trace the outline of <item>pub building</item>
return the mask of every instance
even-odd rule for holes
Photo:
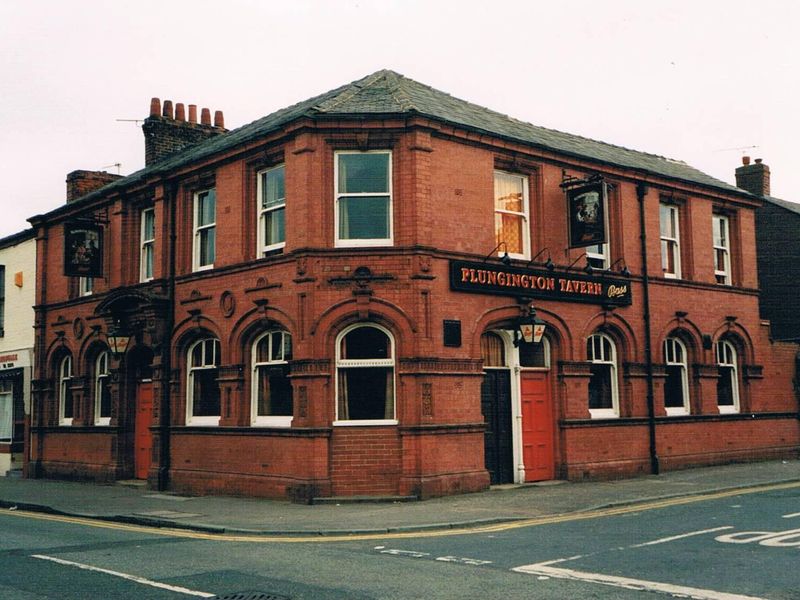
[[[218,493],[276,497],[300,501],[355,495],[424,498],[486,489],[489,485],[559,479],[617,478],[701,465],[799,455],[798,401],[792,386],[796,345],[774,343],[759,316],[753,215],[761,199],[680,162],[523,123],[384,70],[228,132],[220,112],[212,112],[153,98],[145,124],[146,167],[126,177],[81,170],[68,175],[68,202],[51,212],[31,218],[38,245],[35,381],[27,476],[109,481],[139,479],[156,489],[195,494]]]

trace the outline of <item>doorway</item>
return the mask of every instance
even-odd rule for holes
[[[147,479],[151,464],[152,448],[153,442],[151,428],[153,417],[153,385],[151,379],[138,382],[136,389],[136,404],[134,426],[134,470],[136,479]]]
[[[485,466],[490,475],[490,484],[518,483],[551,480],[555,477],[554,419],[550,375],[550,346],[546,337],[539,343],[522,343],[517,347],[513,346],[511,332],[499,330],[485,333],[481,338],[481,351],[484,364],[484,377],[481,390],[481,406],[486,426],[484,437]]]

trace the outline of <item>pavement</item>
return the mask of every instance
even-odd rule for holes
[[[377,533],[459,528],[578,512],[638,503],[781,483],[800,482],[800,459],[697,468],[622,480],[599,482],[544,482],[535,484],[496,486],[484,492],[418,501],[383,503],[344,502],[316,505],[303,505],[275,500],[219,496],[188,496],[150,490],[143,487],[117,484],[112,485],[0,477],[0,509],[26,510],[162,527],[178,528],[217,533],[265,535],[331,535]]]

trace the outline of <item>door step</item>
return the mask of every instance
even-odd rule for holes
[[[146,488],[147,484],[147,481],[142,479],[131,479],[129,480],[117,480],[115,483],[122,486],[136,488]]]

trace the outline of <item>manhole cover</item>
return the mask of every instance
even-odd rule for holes
[[[290,598],[284,596],[260,592],[239,592],[220,596],[215,596],[210,600],[290,600]]]

